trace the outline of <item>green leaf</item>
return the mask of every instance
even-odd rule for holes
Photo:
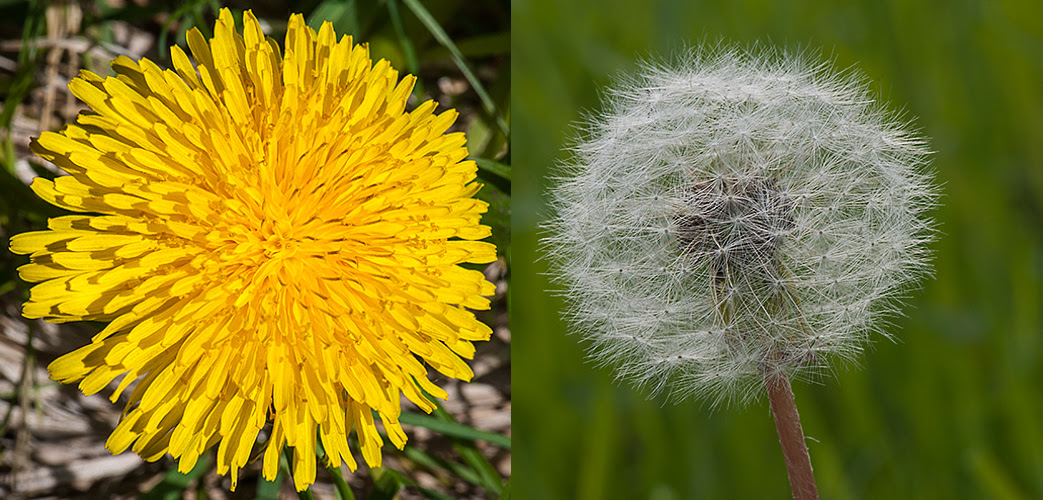
[[[440,493],[436,491],[421,487],[417,486],[417,489],[427,498],[433,500],[454,500],[453,497],[448,496]]]
[[[461,55],[469,58],[473,58],[504,54],[510,54],[510,32],[499,32],[479,35],[456,41],[455,43]],[[424,51],[423,59],[427,60],[446,59],[451,59],[452,54],[448,48],[438,47]]]
[[[209,28],[203,20],[203,10],[207,4],[207,0],[193,0],[184,4],[169,16],[160,31],[157,43],[159,54],[163,59],[169,59],[169,47],[167,39],[170,33],[170,25],[176,21],[180,21],[178,33],[182,36],[194,25],[199,28],[204,37],[210,38]]]
[[[115,8],[108,7],[107,2],[96,2],[95,4],[102,15],[90,20],[93,24],[97,24],[115,21],[144,24],[152,20],[157,14],[167,12],[166,6],[155,4],[140,6],[141,5],[130,4]]]
[[[383,12],[381,2],[367,1],[360,2],[356,0],[326,0],[318,4],[306,20],[307,25],[316,30],[320,28],[324,21],[332,22],[335,32],[339,35],[352,35],[355,39],[355,43],[368,42],[372,41],[371,25],[375,22],[378,14]]]
[[[409,72],[414,75],[419,75],[420,68],[416,53],[414,44],[410,37],[406,33],[398,6],[398,0],[389,0],[387,4],[389,17],[391,21],[395,33],[399,40],[406,62],[406,67]],[[417,85],[421,85],[421,81],[418,78]]]
[[[396,470],[382,467],[372,470],[375,478],[375,488],[368,498],[370,500],[393,500],[398,492],[407,486],[415,488],[421,492],[426,498],[434,500],[453,500],[453,498],[433,490],[419,486],[415,481]]]
[[[16,212],[36,222],[42,222],[48,217],[55,217],[68,213],[63,210],[47,203],[40,198],[17,177],[6,168],[0,168],[0,192],[4,193],[0,203],[0,213]]]
[[[498,472],[477,448],[472,441],[468,441],[456,439],[454,443],[454,448],[464,461],[468,465],[477,472],[481,479],[480,483],[485,489],[498,494],[502,492],[503,486],[503,481]]]
[[[384,467],[379,467],[371,470],[372,476],[374,479],[374,488],[368,498],[370,500],[393,500],[400,490],[413,482],[396,470]]]
[[[483,176],[482,173],[491,174],[509,182],[511,179],[511,167],[507,165],[491,160],[483,158],[474,158],[474,160],[478,166],[480,171],[479,176],[484,179],[489,180],[488,176]]]
[[[503,488],[503,481],[497,470],[493,467],[476,446],[472,438],[462,438],[443,432],[451,437],[454,448],[466,464],[472,468],[481,478],[481,485],[487,490],[497,494],[501,493]],[[434,413],[435,418],[444,422],[459,425],[448,412],[439,406]],[[467,429],[472,429],[466,426],[461,426]],[[473,430],[477,433],[482,431]]]
[[[29,12],[23,24],[21,43],[21,47],[18,58],[18,64],[13,81],[3,104],[3,109],[0,113],[0,129],[10,129],[16,108],[26,97],[33,86],[36,66],[38,60],[35,40],[40,37],[46,24],[45,15],[45,8],[48,2],[37,0],[29,2]]]
[[[258,478],[256,493],[256,500],[277,500],[279,491],[286,476],[284,469],[280,467],[276,477],[273,481],[269,481],[264,478],[262,473]]]
[[[500,497],[500,500],[510,500],[511,496],[511,492],[512,478],[508,478],[508,480],[504,486],[503,491]]]
[[[500,113],[495,103],[486,90],[484,86],[474,74],[455,44],[435,19],[418,0],[402,0],[424,25],[440,44],[448,49],[454,62],[477,93],[485,109],[495,120],[502,134],[506,137],[510,136],[509,127],[506,121]]]
[[[342,34],[358,35],[360,31],[360,22],[357,2],[353,0],[328,0],[318,4],[307,19],[307,24],[314,29],[318,30],[323,22],[328,21],[332,23],[336,32]]]
[[[200,478],[208,471],[214,461],[208,453],[200,456],[194,467],[187,473],[184,474],[178,471],[176,464],[165,474],[161,482],[140,497],[139,500],[178,500],[182,498],[183,493],[192,482]]]
[[[403,412],[400,417],[400,423],[422,427],[449,436],[469,440],[481,440],[508,450],[511,450],[511,439],[503,435],[491,432],[479,430],[453,421],[435,417],[423,414],[407,412]]]
[[[479,474],[467,466],[456,462],[446,460],[433,456],[417,446],[408,445],[402,449],[403,455],[417,464],[432,471],[440,469],[447,471],[463,480],[476,485],[481,485],[482,478]]]

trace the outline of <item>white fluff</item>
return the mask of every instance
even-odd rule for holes
[[[876,103],[859,74],[835,72],[811,56],[760,49],[715,48],[689,52],[677,65],[651,63],[607,91],[603,112],[588,118],[570,161],[560,166],[550,203],[553,213],[542,244],[570,306],[565,315],[588,342],[591,359],[616,367],[619,379],[679,398],[695,395],[713,402],[745,401],[759,394],[765,370],[800,376],[818,373],[833,360],[857,357],[870,336],[899,311],[901,295],[930,271],[928,244],[934,237],[933,221],[926,216],[939,197],[927,166],[928,151],[923,138],[906,130],[909,125]]]

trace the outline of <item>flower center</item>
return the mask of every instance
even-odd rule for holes
[[[677,238],[681,252],[700,262],[709,262],[715,281],[719,283],[730,280],[738,272],[745,274],[769,272],[773,274],[778,251],[786,235],[794,226],[793,212],[794,204],[792,199],[779,190],[775,180],[755,175],[747,176],[732,175],[695,183],[687,188],[684,198],[684,206],[674,220],[678,227]]]
[[[273,260],[278,260],[290,258],[296,255],[299,247],[299,241],[290,237],[273,235],[268,237],[264,246],[264,254],[266,258]]]

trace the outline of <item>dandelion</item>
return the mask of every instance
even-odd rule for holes
[[[925,214],[936,202],[937,194],[926,166],[928,153],[925,142],[875,100],[858,74],[839,74],[805,54],[719,48],[692,51],[679,66],[648,64],[635,76],[608,90],[603,114],[592,116],[551,194],[552,215],[544,242],[556,281],[564,285],[572,327],[587,339],[591,358],[616,368],[618,378],[678,398],[697,395],[713,402],[748,401],[767,388],[777,420],[784,409],[775,405],[787,397],[792,406],[789,378],[821,374],[833,361],[852,359],[898,310],[902,294],[929,271],[927,243],[933,239],[933,223]],[[798,445],[806,454],[801,431]]]
[[[283,446],[292,446],[296,488],[303,491],[315,479],[317,434],[332,466],[356,467],[346,437],[354,430],[366,463],[380,466],[382,441],[375,424],[376,412],[390,441],[400,449],[407,439],[399,423],[401,394],[427,412],[435,408],[423,392],[444,399],[447,393],[429,381],[425,364],[447,376],[467,380],[473,375],[465,361],[492,332],[466,309],[488,309],[493,287],[479,271],[462,268],[461,263],[489,263],[496,258],[494,245],[478,241],[491,233],[479,220],[487,205],[476,199],[476,165],[467,159],[463,133],[445,133],[457,115],[453,110],[434,115],[434,101],[404,112],[415,78],[402,77],[384,60],[372,64],[366,47],[345,36],[338,41],[328,21],[315,33],[298,14],[290,18],[283,53],[248,10],[240,36],[227,9],[221,11],[211,41],[194,29],[186,34],[196,67],[179,47],[172,47],[174,70],[163,70],[151,61],[118,58],[111,64],[118,76],[104,78],[84,70],[69,86],[92,110],[58,133],[45,132],[31,144],[36,153],[71,174],[54,180],[36,179],[31,187],[45,201],[79,214],[49,219],[48,229],[12,237],[12,252],[31,255],[31,262],[18,270],[23,280],[36,283],[22,314],[55,322],[85,320],[110,322],[91,343],[56,360],[48,368],[55,381],[78,382],[84,394],[96,393],[121,376],[113,402],[136,380],[121,421],[105,444],[115,454],[130,448],[149,461],[171,453],[183,473],[191,469],[201,454],[217,444],[217,472],[231,475],[233,488],[262,428],[271,424],[263,460],[263,477],[274,480]]]

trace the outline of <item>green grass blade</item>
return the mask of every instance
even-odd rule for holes
[[[503,480],[498,472],[477,448],[472,438],[466,438],[450,435],[454,448],[466,464],[472,468],[481,477],[481,485],[489,491],[498,494],[502,493]],[[434,417],[447,423],[459,425],[448,412],[439,406],[434,413]],[[467,429],[471,427],[462,426]]]
[[[484,34],[464,39],[458,39],[454,42],[461,55],[468,58],[473,58],[504,54],[510,54],[511,35],[509,31],[497,32],[499,33]],[[451,57],[451,53],[445,47],[436,47],[422,53],[423,59],[442,59],[448,56]]]
[[[151,21],[156,15],[168,11],[164,6],[155,4],[141,6],[132,4],[114,8],[110,7],[103,1],[95,2],[96,6],[101,15],[93,20],[94,24],[99,24],[114,21],[119,21],[142,24]]]
[[[410,37],[406,34],[398,6],[398,0],[389,0],[387,4],[389,16],[394,30],[398,38],[403,50],[406,59],[407,69],[412,75],[419,75],[419,63],[414,45]],[[421,82],[417,80],[417,86]]]
[[[286,476],[284,469],[280,467],[274,480],[270,481],[266,480],[261,474],[258,478],[256,493],[256,500],[277,500],[279,491]]]
[[[512,478],[508,478],[508,480],[504,486],[503,491],[500,497],[500,500],[510,500],[511,496],[511,492]]]
[[[470,440],[481,440],[508,450],[511,448],[511,439],[503,435],[491,432],[479,430],[450,420],[445,420],[427,415],[405,412],[400,415],[400,423],[422,427],[453,437]]]
[[[47,217],[55,217],[69,213],[47,203],[37,196],[17,177],[9,170],[5,168],[0,168],[0,190],[4,198],[0,200],[0,209],[5,213],[9,212],[13,215],[17,212],[35,222],[44,222]]]
[[[180,473],[175,465],[165,474],[161,482],[140,497],[139,500],[177,500],[182,498],[183,493],[193,481],[195,481],[201,477],[209,470],[213,463],[213,459],[207,454],[200,457],[193,468],[187,473]]]
[[[440,493],[436,491],[421,487],[417,486],[417,489],[427,498],[431,500],[454,500],[453,497],[448,496]]]
[[[494,175],[503,179],[509,182],[511,181],[511,167],[508,165],[484,158],[474,158],[474,160],[482,172]]]
[[[477,472],[480,478],[480,485],[487,490],[497,494],[502,493],[503,487],[503,479],[495,468],[475,446],[473,442],[469,442],[464,440],[457,440],[454,444],[454,448],[464,461],[468,465]]]
[[[432,471],[442,469],[472,484],[478,485],[482,485],[482,479],[480,475],[466,465],[437,458],[431,455],[418,447],[407,445],[402,451],[406,458],[410,459],[417,464]]]
[[[407,478],[396,470],[384,467],[380,467],[371,470],[374,481],[374,488],[368,498],[370,500],[394,500],[395,496],[406,486],[413,482]]]
[[[28,94],[33,85],[37,60],[36,39],[41,36],[45,22],[44,17],[47,2],[37,0],[29,2],[29,11],[23,27],[20,52],[19,52],[17,69],[3,105],[3,110],[0,114],[0,129],[9,130],[18,104],[22,102]]]
[[[324,1],[318,4],[308,17],[307,24],[314,29],[318,29],[325,20],[331,22],[339,34],[348,34],[358,38],[360,34],[361,27],[358,4],[355,0],[348,0],[344,1]]]
[[[158,52],[161,58],[165,59],[169,58],[169,45],[167,39],[170,32],[170,27],[174,22],[187,18],[189,13],[196,9],[200,4],[205,3],[201,0],[194,0],[186,3],[172,13],[164,23],[160,31],[157,42],[157,46]],[[183,23],[179,29],[182,31],[187,31],[186,27]]]
[[[440,43],[450,51],[454,62],[477,93],[486,111],[494,118],[502,134],[506,137],[510,137],[509,128],[505,120],[499,111],[495,103],[482,84],[470,69],[462,55],[454,43],[438,23],[422,5],[418,0],[402,0],[406,5],[436,39]]]
[[[453,498],[433,490],[419,486],[415,481],[396,470],[387,468],[378,468],[373,471],[376,478],[374,491],[369,495],[368,500],[393,500],[399,491],[406,486],[410,486],[415,488],[421,492],[426,498],[433,500],[453,500]]]

